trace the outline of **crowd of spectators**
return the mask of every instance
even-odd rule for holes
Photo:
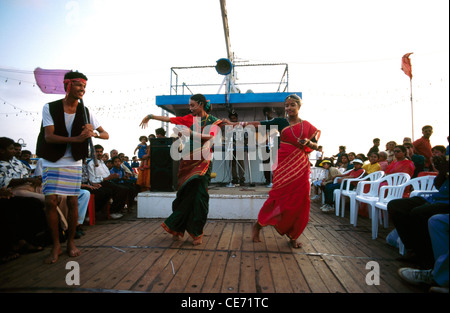
[[[41,251],[46,246],[52,244],[44,209],[45,197],[42,191],[42,159],[33,158],[33,153],[28,150],[22,150],[22,145],[7,137],[0,137],[0,250],[1,264],[18,258],[21,254]],[[95,145],[98,166],[94,166],[94,160],[83,160],[83,176],[80,194],[78,198],[78,225],[76,231],[75,238],[79,238],[85,234],[82,224],[89,222],[88,205],[92,195],[95,202],[96,220],[122,218],[125,213],[129,213],[136,202],[136,195],[142,189],[137,183],[137,178],[139,163],[137,157],[133,157],[131,165],[128,157],[114,149],[105,154],[101,145]],[[58,207],[57,207],[60,223],[60,241],[65,242],[65,233],[68,227],[67,222],[68,209],[64,196],[59,196]]]
[[[365,172],[364,175],[379,171],[383,171],[385,175],[400,173],[407,173],[411,179],[422,176],[435,176],[434,185],[437,190],[432,195],[424,196],[406,197],[390,201],[388,205],[389,216],[395,229],[390,235],[395,233],[404,245],[407,253],[399,259],[412,265],[412,267],[403,267],[398,270],[399,276],[408,283],[418,285],[429,285],[431,291],[448,293],[449,268],[449,148],[447,136],[447,145],[431,145],[430,138],[433,132],[432,126],[427,125],[422,128],[423,136],[413,142],[411,138],[405,137],[401,145],[393,141],[386,142],[385,151],[380,151],[380,138],[373,139],[373,147],[365,154],[352,152],[346,153],[346,146],[340,146],[338,153],[329,157],[322,156],[319,166],[328,170],[328,177],[320,181],[313,182],[313,194],[312,201],[318,199],[316,188],[321,188],[325,196],[325,203],[322,207],[323,212],[333,211],[333,190],[340,187],[343,178],[353,178],[358,176],[354,169],[356,164],[363,163],[362,168]],[[330,166],[339,169],[341,173],[330,170]],[[334,183],[337,177],[342,177],[340,182]],[[387,238],[387,242],[392,245],[391,240]],[[356,169],[360,169],[359,164]]]

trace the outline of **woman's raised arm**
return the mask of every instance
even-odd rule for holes
[[[144,117],[139,126],[144,129],[147,128],[149,120],[151,119],[158,120],[164,122],[170,122],[170,117],[164,116],[158,116],[151,114],[150,114],[145,117]]]

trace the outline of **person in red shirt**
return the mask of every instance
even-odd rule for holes
[[[423,155],[425,158],[425,166],[424,170],[428,170],[432,168],[431,167],[432,161],[431,162],[432,154],[432,147],[429,139],[433,132],[433,130],[432,126],[428,125],[427,125],[422,128],[422,132],[423,136],[419,139],[413,142],[413,144],[416,154]]]

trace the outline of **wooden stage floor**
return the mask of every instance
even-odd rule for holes
[[[79,258],[70,258],[64,253],[55,265],[47,265],[42,262],[50,251],[48,247],[42,252],[22,256],[16,260],[0,266],[0,292],[52,293],[57,292],[138,292],[163,293],[427,293],[427,288],[409,286],[397,276],[397,269],[408,264],[395,260],[400,256],[398,250],[386,244],[385,237],[391,229],[386,230],[381,227],[378,240],[371,240],[370,219],[360,217],[356,228],[350,225],[348,218],[336,217],[334,213],[322,213],[319,208],[320,202],[312,202],[310,221],[300,240],[303,244],[303,249],[291,249],[286,238],[281,236],[271,227],[263,228],[261,243],[252,243],[251,236],[253,221],[243,220],[209,220],[206,225],[203,245],[193,247],[191,238],[186,235],[183,241],[176,242],[161,228],[161,219],[136,219],[136,209],[120,220],[100,222],[93,226],[84,226],[86,235],[76,241],[83,254]],[[78,261],[80,272],[80,285],[66,285],[66,277],[72,268],[65,269],[69,261]],[[366,284],[366,277],[373,268],[365,269],[369,261],[376,261],[381,272],[379,284],[370,285]]]

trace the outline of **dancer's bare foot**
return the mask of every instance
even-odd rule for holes
[[[76,257],[81,255],[81,251],[76,247],[74,242],[72,241],[68,241],[67,246],[67,252],[70,257]]]
[[[202,244],[202,238],[201,237],[193,240],[193,245],[198,245]]]
[[[174,241],[181,241],[182,240],[182,236],[178,235],[173,235],[173,237],[172,237]]]
[[[302,243],[300,242],[295,241],[297,240],[290,240],[290,243],[293,248],[298,249],[302,248]]]
[[[263,228],[258,224],[260,223],[256,222],[253,227],[252,230],[252,236],[253,242],[261,242],[260,237],[260,230]]]
[[[54,246],[51,251],[50,255],[45,259],[44,263],[47,264],[52,264],[57,262],[59,256],[62,254],[62,250],[60,245],[58,246]]]

